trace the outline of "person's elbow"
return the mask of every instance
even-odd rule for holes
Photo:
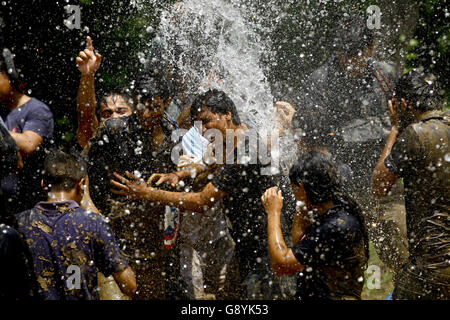
[[[27,142],[20,145],[19,149],[22,155],[26,156],[30,156],[35,153],[38,148],[40,144],[40,143],[31,142]]]
[[[135,275],[131,268],[127,266],[127,268],[121,271],[114,273],[113,276],[121,291],[126,295],[130,297],[132,297],[136,291],[137,287]]]
[[[272,262],[272,267],[273,271],[276,276],[281,276],[290,275],[291,273],[286,267],[283,263],[276,263]]]
[[[293,255],[291,249],[285,253],[287,254],[280,253],[276,254],[272,254],[270,258],[273,271],[275,275],[280,276],[290,275],[291,274],[302,271],[304,267],[298,261]]]
[[[22,155],[27,156],[29,156],[33,154],[43,142],[43,138],[38,134],[34,132],[29,131],[25,131],[25,132],[20,134],[16,133],[11,134],[11,135],[15,141]]]

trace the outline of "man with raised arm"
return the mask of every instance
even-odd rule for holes
[[[280,292],[275,281],[274,282],[267,250],[267,234],[265,217],[261,213],[263,208],[259,199],[268,187],[274,184],[275,177],[261,174],[261,169],[265,167],[258,161],[254,163],[250,162],[237,151],[238,144],[243,144],[247,155],[252,153],[259,143],[245,143],[249,141],[243,138],[247,128],[240,120],[234,103],[224,92],[216,90],[210,90],[195,99],[191,108],[191,115],[194,120],[202,121],[202,130],[215,129],[223,137],[233,132],[232,148],[226,156],[233,160],[219,166],[219,170],[212,180],[201,191],[192,193],[163,191],[150,187],[143,181],[127,172],[128,179],[116,173],[116,180],[110,181],[116,188],[113,192],[131,199],[145,200],[156,203],[177,207],[181,209],[202,213],[213,207],[217,202],[223,199],[226,213],[231,223],[231,233],[236,245],[235,251],[238,259],[242,283],[248,299],[272,299]],[[216,140],[217,145],[223,143]]]

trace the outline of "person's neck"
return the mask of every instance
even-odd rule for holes
[[[68,201],[73,200],[71,201],[79,202],[80,198],[77,193],[75,189],[70,191],[57,191],[59,192],[52,191],[48,193],[47,200],[49,202],[61,202]]]
[[[6,107],[11,111],[15,109],[20,107],[30,100],[32,98],[14,89],[11,95],[6,104]]]
[[[312,206],[313,211],[317,213],[319,215],[321,215],[327,212],[327,211],[335,206],[333,202],[334,201],[329,201],[327,202]]]

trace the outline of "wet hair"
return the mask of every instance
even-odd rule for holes
[[[410,105],[417,110],[424,112],[434,110],[440,110],[442,107],[443,98],[441,92],[441,88],[434,75],[430,74],[425,74],[423,70],[419,69],[413,69],[402,76],[397,82],[394,95],[398,100],[404,98],[408,103]]]
[[[107,105],[107,98],[110,97],[118,96],[122,97],[125,102],[129,105],[131,110],[133,111],[133,103],[131,95],[126,87],[118,87],[114,89],[109,91],[102,91],[104,90],[99,91],[98,96],[99,97],[97,101],[96,110],[96,114],[98,119],[100,119],[100,107],[102,104]]]
[[[17,71],[14,62],[12,53],[7,48],[3,48],[1,53],[0,54],[0,72],[4,72],[10,81],[11,85],[14,89],[18,91],[23,92],[23,89],[21,83],[20,84],[21,77]]]
[[[45,187],[48,187],[50,191],[70,191],[75,188],[77,183],[86,176],[87,170],[87,165],[84,159],[78,154],[74,152],[66,152],[60,149],[51,149],[45,157],[44,164],[43,178]]]
[[[291,183],[302,185],[306,193],[308,199],[312,205],[316,205],[330,201],[337,205],[341,205],[351,214],[358,219],[363,234],[366,258],[369,258],[368,235],[364,219],[360,206],[344,191],[343,184],[343,180],[340,175],[337,167],[329,155],[316,151],[312,151],[300,156],[296,164],[291,167],[289,175]]]
[[[196,97],[193,102],[190,111],[191,120],[194,121],[197,117],[198,114],[202,112],[202,108],[205,107],[209,109],[212,113],[221,114],[226,114],[230,112],[232,116],[232,120],[235,125],[240,125],[241,121],[235,105],[233,101],[227,96],[225,92],[216,89],[212,89]]]
[[[147,101],[151,101],[155,97],[159,97],[165,102],[173,96],[170,83],[167,79],[165,75],[151,73],[153,72],[142,72],[136,81],[134,85],[133,95],[138,98],[138,100],[142,102]]]
[[[361,17],[357,15],[348,15],[341,19],[336,26],[333,31],[332,38],[333,36],[333,46],[336,51],[342,51],[350,55],[354,56],[360,51],[369,46],[373,43],[374,37],[373,30],[369,29],[365,20]]]

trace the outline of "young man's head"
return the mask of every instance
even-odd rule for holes
[[[407,125],[414,120],[415,117],[425,112],[435,110],[441,110],[442,108],[443,99],[440,86],[436,78],[432,75],[427,75],[420,69],[414,69],[409,72],[400,78],[396,85],[394,96],[402,107],[400,109],[400,121],[405,125]]]
[[[16,70],[14,64],[11,52],[6,48],[1,52],[0,59],[0,102],[10,99],[14,91],[20,91],[17,85],[18,75]]]
[[[58,194],[64,193],[66,195],[65,199],[80,202],[83,196],[82,187],[84,183],[84,179],[87,173],[87,164],[80,156],[76,156],[65,152],[61,150],[53,150],[49,152],[44,161],[44,168],[42,182],[42,186],[47,193]]]
[[[142,126],[146,129],[152,129],[154,126],[159,124],[163,117],[165,110],[170,106],[172,99],[172,93],[169,84],[164,77],[156,76],[145,74],[140,77],[136,82],[134,90],[135,90],[133,98],[137,115]]]
[[[233,129],[242,124],[234,102],[222,91],[214,89],[206,92],[196,97],[190,109],[190,113],[192,121],[202,121],[202,134],[209,129],[216,129],[221,131],[224,137],[226,133],[226,129]]]
[[[132,113],[132,100],[130,95],[123,89],[120,88],[111,92],[101,93],[101,98],[97,102],[97,114],[100,121],[105,121],[109,119],[117,118],[126,116],[130,116]]]
[[[345,17],[339,21],[337,26],[333,32],[333,45],[341,68],[351,75],[356,76],[362,74],[366,67],[368,59],[372,56],[374,44],[374,40],[373,31],[368,28],[365,20],[358,16],[352,15]]]

